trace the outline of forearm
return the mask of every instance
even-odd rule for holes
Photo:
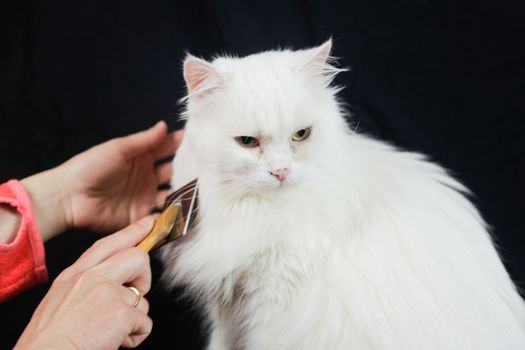
[[[63,179],[61,166],[42,172],[21,180],[21,183],[28,192],[36,219],[39,228],[42,236],[42,240],[46,241],[67,230],[70,217],[69,209],[70,207],[63,189]]]

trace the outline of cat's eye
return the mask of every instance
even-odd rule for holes
[[[292,135],[292,140],[295,141],[302,141],[306,139],[310,136],[312,127],[307,127],[309,128],[306,128],[299,130]]]
[[[255,137],[247,136],[237,136],[239,137],[235,137],[236,142],[240,145],[246,148],[253,148],[259,146],[259,142]]]

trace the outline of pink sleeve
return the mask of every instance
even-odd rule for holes
[[[7,244],[0,244],[0,303],[34,286],[47,280],[48,276],[45,260],[45,252],[39,229],[37,225],[28,194],[20,183],[15,180],[11,180],[6,183],[0,185],[0,205],[8,205],[17,210],[21,217],[20,227],[13,241]]]

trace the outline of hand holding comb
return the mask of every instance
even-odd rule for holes
[[[197,179],[195,179],[167,197],[163,210],[159,217],[156,219],[152,229],[148,234],[137,246],[147,252],[168,242],[179,238],[185,236],[196,217],[197,199],[198,192]]]

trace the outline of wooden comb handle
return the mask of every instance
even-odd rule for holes
[[[155,221],[154,225],[148,235],[136,246],[148,252],[163,239],[167,238],[171,231],[177,218],[179,218],[181,214],[180,211],[182,210],[179,204],[174,203],[168,206]]]

